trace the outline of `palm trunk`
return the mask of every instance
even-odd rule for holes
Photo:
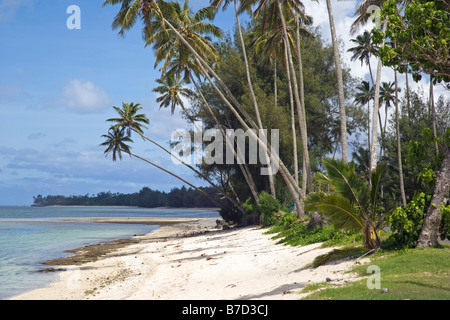
[[[193,167],[190,165],[186,163],[181,159],[174,155],[168,150],[153,140],[140,133],[133,129],[136,133],[140,134],[142,138],[143,138],[157,146],[164,151],[169,154],[184,165],[193,171],[212,186],[216,191],[224,196],[232,203],[238,208],[242,209],[240,205],[231,197],[218,187],[208,178]]]
[[[308,176],[308,186],[312,191],[312,179],[310,167],[310,162],[308,146],[307,131],[306,120],[304,117],[302,112],[298,111],[302,109],[299,94],[298,86],[293,62],[292,55],[287,34],[287,28],[286,23],[280,1],[277,1],[283,27],[284,39],[287,45],[288,62],[292,76],[292,80],[294,89],[294,96],[297,107],[297,112],[299,116],[299,122],[302,144],[303,156],[304,160],[305,158],[307,171],[306,173]]]
[[[292,85],[291,74],[289,69],[287,51],[287,46],[286,42],[284,42],[285,46],[285,51],[286,69],[288,84],[290,102],[291,124],[291,125],[293,144],[294,169],[294,178],[297,184],[299,183],[298,166],[298,158],[296,134],[295,122],[294,103],[293,98]],[[302,190],[304,191],[306,190],[305,186],[303,186]]]
[[[130,152],[129,155],[144,161],[167,173],[187,184],[196,190],[201,193],[215,203],[220,207],[223,209],[226,209],[223,205],[218,202],[213,198],[202,190],[175,174],[156,164],[144,158]]]
[[[382,63],[380,58],[378,58],[377,72],[376,79],[374,97],[373,117],[372,120],[372,142],[370,156],[370,168],[371,172],[376,170],[377,163],[377,150],[378,142],[377,140],[378,128],[377,117],[379,120],[379,97],[380,87],[381,75]],[[383,23],[382,31],[386,29],[387,23],[387,19]],[[384,45],[384,40],[382,45]]]
[[[230,143],[228,139],[226,139],[227,136],[214,113],[213,112],[209,104],[198,86],[195,80],[191,74],[191,80],[196,88],[200,96],[208,111],[213,118],[219,130],[220,130],[223,137],[227,143]],[[256,185],[253,179],[243,166],[242,164],[239,164],[241,170],[253,196],[257,204],[259,198],[258,197],[258,193]],[[235,158],[236,159],[237,159],[237,155],[233,147],[231,145],[229,149],[233,150],[233,154]]]
[[[174,32],[176,36],[200,62],[199,66],[203,74],[208,80],[220,98],[226,105],[240,123],[246,130],[250,129],[248,125],[241,116],[239,112],[241,113],[255,130],[259,129],[248,114],[242,107],[221,79],[208,64],[202,58],[173,26],[167,19],[162,18],[164,23]],[[263,141],[251,130],[249,130],[249,134],[258,141],[259,145],[263,148],[265,152],[269,153],[269,156],[272,156],[278,164],[280,172],[286,183],[290,185],[289,189],[295,191],[292,197],[298,196],[301,192],[299,186],[295,184],[295,180],[290,175],[285,165],[276,153],[271,152],[270,144]],[[209,72],[213,76],[239,111],[236,110],[230,102],[218,88],[215,83],[211,78]]]
[[[370,137],[370,99],[368,102],[368,120],[367,125],[368,123],[368,151],[370,155],[371,146]],[[370,168],[370,163],[369,166]]]
[[[280,14],[281,19],[283,28],[284,38],[286,45],[289,66],[292,76],[293,85],[294,89],[294,96],[297,107],[298,119],[299,123],[302,143],[302,150],[305,172],[303,172],[303,175],[307,175],[307,182],[309,190],[313,190],[312,185],[312,179],[308,146],[307,133],[307,129],[306,120],[304,116],[303,112],[301,112],[302,108],[301,101],[300,103],[299,93],[291,51],[287,34],[287,28],[285,19],[280,1],[277,1],[278,5],[278,10]],[[318,212],[311,212],[311,222],[310,227],[322,224],[322,220]],[[299,195],[303,197],[305,190],[301,189],[302,190]]]
[[[410,97],[408,74],[407,70],[405,73],[406,81],[406,87],[407,105],[408,119],[410,122],[411,118]]]
[[[278,104],[278,94],[277,77],[277,61],[275,57],[274,60],[274,104],[276,108]]]
[[[406,206],[406,199],[404,187],[403,171],[402,164],[401,147],[400,138],[399,117],[398,96],[398,88],[397,75],[397,71],[395,71],[395,94],[396,102],[395,100],[396,116],[396,127],[397,149],[397,153],[399,172],[399,178],[401,197],[403,206]]]
[[[261,119],[258,105],[254,91],[250,74],[248,60],[246,52],[245,44],[242,32],[238,11],[237,4],[236,0],[234,0],[235,13],[236,17],[238,30],[242,49],[244,60],[246,70],[247,80],[251,97],[253,102],[254,107],[258,125],[261,130],[263,127]],[[269,158],[265,152],[266,157],[266,161],[268,168],[268,172],[269,172],[268,176],[270,188],[271,193],[274,198],[276,198],[276,194],[274,180],[274,176],[272,173],[271,166],[269,162]]]
[[[432,128],[434,140],[434,144],[435,154],[437,157],[439,154],[439,150],[437,140],[436,120],[436,114],[434,101],[434,97],[433,86],[432,78],[430,75],[430,98],[429,100],[432,119]]]
[[[342,161],[347,164],[348,160],[347,135],[346,116],[345,103],[343,82],[343,78],[339,53],[339,49],[337,41],[333,15],[332,11],[331,2],[330,0],[326,0],[329,18],[333,48],[337,79],[339,108],[341,127],[341,137],[342,157]]]
[[[300,96],[301,110],[296,112],[302,112],[306,124],[306,117],[304,91],[303,67],[302,62],[301,46],[300,39],[301,41],[300,34],[300,24],[299,15],[297,12],[296,17],[296,25],[297,47],[298,62],[299,74],[299,90]],[[302,188],[303,192],[304,192],[302,196],[305,197],[306,195],[306,191],[308,188],[308,175],[304,173],[307,171],[307,167],[305,159],[303,159],[302,164],[302,170],[303,174],[302,177]],[[312,188],[309,188],[308,193],[313,192]],[[298,167],[295,168],[298,170]]]

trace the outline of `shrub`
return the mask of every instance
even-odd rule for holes
[[[419,234],[423,224],[423,219],[426,213],[427,208],[430,204],[431,196],[421,192],[415,194],[412,200],[404,208],[400,207],[397,207],[388,218],[388,224],[390,224],[392,233],[387,241],[395,245],[406,247],[413,247],[416,245]]]
[[[281,206],[278,200],[274,198],[273,197],[273,196],[264,191],[259,195],[258,207],[262,215],[262,225],[265,227],[273,225],[275,222],[274,214],[280,210]]]

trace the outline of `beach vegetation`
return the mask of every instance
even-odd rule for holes
[[[332,37],[331,45],[324,42],[301,1],[270,1],[266,0],[232,1],[212,0],[205,7],[193,12],[189,1],[135,0],[106,0],[104,5],[120,5],[112,26],[123,35],[141,19],[144,43],[154,51],[155,65],[161,72],[155,92],[159,94],[157,102],[172,113],[179,107],[182,115],[195,127],[198,119],[204,125],[200,130],[217,129],[225,139],[227,129],[241,129],[246,132],[276,129],[279,133],[279,149],[275,153],[264,135],[255,135],[263,155],[258,163],[250,163],[248,153],[243,162],[190,164],[178,159],[214,190],[218,196],[212,196],[182,177],[131,151],[132,133],[172,154],[145,134],[149,122],[138,103],[123,103],[122,108],[113,107],[120,117],[107,120],[112,124],[104,138],[105,154],[113,154],[113,160],[122,159],[123,154],[142,160],[172,175],[216,204],[224,220],[238,224],[259,223],[278,231],[287,243],[303,243],[353,237],[353,248],[358,238],[365,249],[377,251],[382,247],[382,229],[390,222],[394,234],[390,239],[398,245],[412,246],[417,239],[417,246],[435,246],[439,235],[445,235],[448,223],[449,175],[450,152],[446,137],[450,120],[450,101],[442,96],[434,103],[433,84],[447,82],[447,78],[436,68],[431,73],[429,57],[421,56],[419,62],[402,55],[412,41],[394,43],[389,35],[410,34],[414,27],[407,24],[405,31],[395,25],[403,15],[398,2],[388,0],[381,13],[386,19],[354,40],[353,58],[369,65],[371,84],[352,77],[349,68],[341,64],[330,1],[326,1]],[[443,23],[447,18],[440,2],[434,6],[420,1],[409,5],[404,17],[415,17],[417,6],[432,14],[442,25],[434,27],[422,21],[418,26],[432,35],[428,45],[440,40],[438,48],[445,48],[446,30]],[[225,35],[213,22],[219,10],[234,7],[236,26],[234,33]],[[409,89],[408,71],[417,79],[418,70],[431,75],[429,96]],[[351,31],[355,32],[370,20],[371,14],[368,9],[375,2],[363,1],[358,5]],[[390,83],[380,77],[382,64],[394,67],[395,81]],[[397,72],[406,72],[407,85],[404,90],[398,86]],[[374,75],[369,63],[371,55],[379,58]],[[244,26],[239,19],[241,14],[248,14],[248,23]],[[347,159],[349,146],[356,150],[351,160]],[[271,160],[277,163],[277,172],[271,175]],[[415,143],[421,135],[429,139],[421,144]],[[385,116],[383,125],[380,113],[383,103]],[[395,113],[389,117],[390,106],[395,106]],[[269,171],[269,175],[261,175],[261,168]],[[237,159],[238,152],[233,145],[233,156]]]
[[[382,173],[384,169],[384,165],[378,165],[375,171],[372,173],[370,182],[366,181],[357,175],[353,163],[346,164],[339,160],[329,159],[322,159],[327,174],[319,174],[321,182],[330,186],[330,193],[320,192],[309,194],[305,202],[305,209],[319,211],[328,218],[329,224],[334,226],[339,229],[362,232],[364,246],[369,249],[379,249],[381,246],[380,231],[384,226],[385,210],[381,203],[379,195]]]

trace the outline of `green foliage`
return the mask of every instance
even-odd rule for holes
[[[276,199],[271,195],[264,191],[259,195],[258,207],[262,215],[262,224],[265,228],[266,227],[273,225],[275,222],[275,216],[274,218],[275,213],[279,211],[281,207],[281,206],[278,200]]]
[[[354,163],[350,163],[346,164],[339,160],[331,159],[323,159],[322,161],[327,172],[326,175],[319,174],[324,183],[330,185],[332,189],[332,193],[320,192],[309,194],[305,202],[305,210],[310,211],[318,211],[324,214],[328,218],[330,223],[338,229],[349,230],[355,232],[362,231],[364,239],[364,245],[371,249],[380,247],[379,233],[383,226],[384,217],[378,193],[383,169],[384,165],[378,165],[371,176],[371,184],[356,174]]]
[[[418,0],[406,2],[405,6],[399,6],[397,0],[384,1],[381,10],[381,20],[387,19],[387,29],[384,33],[376,28],[372,31],[374,43],[381,45],[384,39],[390,39],[379,50],[379,55],[386,66],[396,66],[402,72],[408,70],[416,81],[421,80],[421,73],[432,75],[434,82],[450,82],[450,14],[447,0]]]
[[[389,238],[388,242],[400,247],[414,247],[417,242],[418,236],[422,227],[424,217],[431,200],[431,196],[419,191],[406,206],[405,208],[397,207],[387,219],[387,221],[391,228],[392,233]]]

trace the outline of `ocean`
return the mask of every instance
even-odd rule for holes
[[[44,207],[0,206],[0,301],[24,292],[43,287],[58,279],[57,273],[42,273],[37,271],[47,268],[41,262],[52,259],[69,255],[63,251],[110,240],[121,239],[149,233],[155,230],[160,226],[137,224],[100,223],[76,221],[62,221],[66,218],[79,218],[96,217],[100,218],[115,217],[130,217],[189,218],[220,217],[217,211],[200,209],[144,208],[116,207]]]

